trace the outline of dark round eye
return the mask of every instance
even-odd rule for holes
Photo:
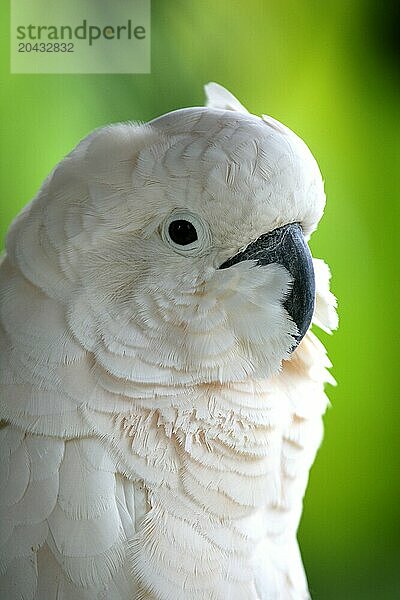
[[[176,244],[184,246],[192,243],[198,239],[197,232],[193,224],[186,220],[175,220],[170,223],[168,228],[168,232],[171,239]]]

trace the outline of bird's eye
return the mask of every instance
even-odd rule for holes
[[[207,224],[201,217],[190,212],[184,209],[176,209],[168,216],[160,227],[160,231],[163,241],[169,245],[176,252],[183,255],[188,255],[192,256],[199,255],[209,247],[211,242],[211,235],[210,230]]]
[[[197,231],[194,225],[190,222],[186,220],[182,219],[178,219],[173,221],[169,224],[168,231],[170,237],[173,242],[181,246],[185,246],[194,242],[198,239]]]

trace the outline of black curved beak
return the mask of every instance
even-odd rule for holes
[[[295,337],[297,346],[299,344],[310,326],[314,310],[315,298],[315,279],[311,254],[302,232],[301,226],[297,223],[291,223],[261,236],[243,251],[221,264],[220,269],[225,269],[244,260],[257,260],[259,265],[266,265],[276,263],[285,267],[290,273],[293,279],[293,286],[284,304],[285,308],[297,326],[298,333]]]

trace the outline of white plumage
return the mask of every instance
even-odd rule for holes
[[[323,387],[332,378],[326,370],[330,365],[323,347],[310,330],[291,355],[296,328],[283,304],[292,283],[290,273],[278,263],[262,266],[247,260],[223,270],[217,268],[263,234],[292,222],[300,223],[307,238],[316,227],[325,207],[321,173],[307,147],[293,132],[271,118],[251,116],[231,94],[216,84],[206,85],[208,107],[178,110],[145,125],[121,124],[96,131],[78,145],[50,174],[36,197],[15,220],[7,237],[7,253],[1,265],[1,355],[0,436],[1,464],[0,597],[9,600],[200,600],[297,600],[309,598],[296,536],[308,474],[322,436],[322,416],[328,403]],[[313,260],[317,283],[314,323],[328,332],[336,327],[335,299],[329,290],[329,270],[322,260]],[[198,240],[181,249],[168,238],[165,222],[185,217],[197,224]]]

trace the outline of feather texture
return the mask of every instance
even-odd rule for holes
[[[322,438],[322,416],[328,404],[323,385],[333,381],[324,347],[310,330],[292,353],[296,327],[283,305],[294,281],[286,269],[277,263],[261,267],[254,261],[242,261],[225,270],[218,267],[265,233],[290,222],[299,222],[308,238],[321,217],[325,200],[320,172],[308,148],[294,133],[269,117],[255,118],[228,92],[216,84],[207,85],[208,108],[177,110],[145,125],[121,124],[92,133],[53,170],[37,195],[12,224],[7,239],[7,254],[0,263],[0,478],[0,595],[8,600],[267,600],[306,600],[309,596],[296,537],[309,470]],[[327,332],[337,327],[336,302],[329,288],[330,271],[323,261],[314,258],[317,290],[314,323]],[[176,212],[203,224],[191,255],[166,240],[165,219]]]

